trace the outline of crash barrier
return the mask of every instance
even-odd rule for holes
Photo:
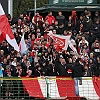
[[[75,88],[74,80],[72,78],[68,77],[44,77],[28,78],[30,77],[18,78],[13,77],[9,78],[0,78],[0,99],[8,99],[6,98],[12,99],[16,99],[21,100],[19,99],[33,100],[37,98],[38,99],[43,99],[45,98],[53,100],[53,99],[57,100],[61,100],[59,99],[62,98],[71,98],[67,100],[81,100],[76,97]],[[79,89],[79,93],[80,97],[84,97],[91,100],[99,100],[100,94],[100,78],[98,77],[83,77],[82,80],[82,85],[80,85],[78,84]],[[64,99],[66,100],[68,99]]]

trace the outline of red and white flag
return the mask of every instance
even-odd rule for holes
[[[51,30],[47,35],[53,39],[53,43],[54,47],[58,49],[58,47],[62,49],[63,50],[67,50],[68,46],[68,41],[70,40],[70,36],[62,36],[53,34]]]
[[[26,44],[24,38],[24,33],[23,35],[20,42],[19,47],[21,55],[22,54],[24,54],[27,50]]]
[[[49,97],[58,97],[56,98],[63,97],[75,97],[75,90],[74,85],[71,85],[75,83],[74,82],[73,80],[68,80],[68,77],[66,81],[65,78],[64,80],[57,79],[56,81],[56,78],[59,78],[55,76],[53,77],[49,77],[49,79],[47,79],[47,82],[45,78],[37,77],[37,79],[33,78],[32,80],[28,80],[28,77],[26,80],[22,80],[23,84],[25,87],[27,91],[30,96],[35,97],[43,98],[47,97],[47,91],[49,95]],[[48,91],[47,88],[47,83],[48,85]],[[62,79],[62,77],[59,77],[60,78]],[[63,77],[63,79],[64,78],[66,77]],[[74,92],[71,92],[72,91]]]
[[[67,50],[68,46],[76,53],[77,53],[77,50],[73,45],[70,39],[71,36],[66,36],[56,35],[51,32],[53,31],[50,31],[47,35],[52,38],[53,40],[53,44],[56,50],[58,51]],[[49,39],[50,42],[50,38]]]
[[[54,77],[48,77],[47,82],[45,78],[39,78],[41,77],[30,79],[26,78],[22,80],[23,84],[23,86],[24,86],[26,90],[29,95],[29,96],[34,97],[44,98],[47,97],[47,92],[50,98],[57,97],[55,98],[64,97],[76,97],[75,88],[75,84],[73,79],[72,78],[64,77],[60,77],[56,76]],[[83,77],[82,80],[83,78],[82,83],[82,85],[80,85],[78,84],[79,89],[79,93],[80,97],[85,97],[89,99],[89,100],[93,99],[91,100],[100,100],[99,98],[100,96],[100,82],[99,77],[94,78],[96,77],[91,78],[93,77]],[[47,88],[47,83],[48,85],[48,91]]]
[[[14,47],[15,50],[19,52],[19,48],[17,43],[15,39],[12,31],[7,18],[1,5],[0,3],[0,42],[4,41],[6,39],[9,44],[13,47]]]
[[[77,51],[76,47],[74,47],[70,39],[68,42],[69,47],[76,53],[77,53]]]

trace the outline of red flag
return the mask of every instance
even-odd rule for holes
[[[79,98],[75,99],[76,95],[75,90],[75,85],[74,80],[70,77],[52,76],[54,77],[48,77],[47,81],[45,77],[42,77],[44,78],[39,77],[31,79],[24,79],[22,80],[23,86],[25,86],[26,89],[29,95],[29,96],[36,97],[41,97],[39,98],[43,97],[41,98],[45,97],[43,98],[47,97],[47,93],[48,93],[50,98],[56,97],[54,98],[64,97],[68,97],[68,100],[80,100],[78,99]],[[82,85],[80,85],[78,84],[79,89],[79,93],[80,97],[85,97],[89,99],[90,100],[99,100],[100,94],[100,82],[99,77],[93,78],[95,77],[91,78],[93,77],[82,77]],[[48,83],[48,87],[49,87],[47,91],[47,85]]]
[[[33,80],[28,80],[28,77],[26,80],[22,80],[22,82],[26,89],[29,95],[29,96],[43,98],[47,97],[47,93],[48,92],[50,97],[57,97],[55,98],[59,97],[57,98],[62,97],[75,97],[75,94],[74,81],[72,78],[69,78],[71,80],[61,80],[59,79],[61,78],[68,78],[68,77],[59,77],[53,76],[55,77],[51,77],[50,76],[51,80],[48,79],[49,86],[49,90],[47,91],[46,87],[47,87],[47,84],[45,78],[37,77],[37,79],[35,78],[31,79]],[[55,78],[60,78],[58,79]]]
[[[12,31],[7,18],[1,5],[0,3],[0,42],[4,41],[6,39],[9,44],[13,47],[14,47],[15,50],[19,52],[19,48],[17,43],[15,39]]]
[[[60,50],[61,52],[61,48],[63,50],[67,50],[68,46],[68,42],[70,38],[70,36],[62,36],[53,34],[51,30],[47,35],[51,37],[53,40],[53,44],[55,48],[55,49],[59,51]]]
[[[100,97],[100,77],[93,77],[92,81],[93,80],[94,87],[96,92],[99,97]]]

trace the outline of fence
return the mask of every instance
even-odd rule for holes
[[[41,98],[43,98],[39,100],[41,100],[45,98],[50,99],[52,98],[57,100],[59,98],[63,98],[63,99],[64,100],[64,98],[70,98],[65,100],[80,100],[79,98],[75,99],[76,96],[75,91],[74,80],[72,78],[64,77],[46,77],[42,78],[38,77],[39,78],[0,78],[0,100],[3,99],[15,99],[19,100],[21,99],[32,100]],[[99,100],[100,94],[100,80],[97,76],[97,78],[84,77],[82,81],[82,85],[78,85],[79,87],[79,93],[81,97],[85,97],[90,100]]]

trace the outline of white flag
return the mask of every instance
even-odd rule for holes
[[[19,45],[20,53],[23,54],[27,51],[27,49],[24,38],[24,34],[22,37]]]
[[[77,51],[76,47],[74,47],[70,39],[68,42],[69,47],[76,53],[77,53]]]

